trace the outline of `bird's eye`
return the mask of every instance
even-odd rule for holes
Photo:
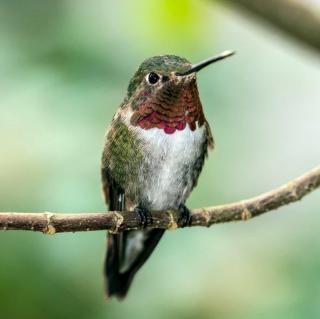
[[[160,76],[156,73],[152,72],[147,75],[147,79],[150,84],[154,84],[158,82],[160,78]]]

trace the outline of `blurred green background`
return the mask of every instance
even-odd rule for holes
[[[217,146],[207,162],[197,187],[188,201],[188,207],[199,207],[243,199],[268,190],[301,174],[320,162],[320,68],[319,57],[283,36],[230,7],[212,1],[126,0],[120,1],[102,0],[80,1],[0,0],[0,211],[96,212],[106,210],[100,188],[100,158],[105,130],[125,94],[130,77],[143,59],[156,54],[177,54],[196,62],[226,49],[237,49],[237,56],[208,68],[198,75],[198,85],[207,118],[213,129]],[[298,203],[248,222],[167,232],[154,254],[136,277],[128,296],[122,303],[112,300],[106,304],[103,294],[102,266],[105,250],[105,232],[62,234],[52,237],[26,232],[0,232],[0,318],[204,318],[320,318],[320,220],[319,209],[320,195],[319,190]]]

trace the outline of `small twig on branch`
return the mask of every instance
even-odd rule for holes
[[[129,230],[142,228],[139,215],[131,211],[119,212],[100,213],[63,214],[43,213],[16,213],[8,212],[0,213],[0,230],[21,230],[38,231],[48,234],[52,234],[64,232],[107,230],[114,232],[120,232],[124,230]],[[280,187],[250,199],[238,202],[205,208],[200,208],[192,210],[191,226],[209,226],[220,223],[243,220],[247,220],[290,203],[297,201],[320,186],[320,165],[300,177]],[[181,227],[179,223],[179,212],[169,210],[161,212],[152,212],[153,223],[149,228],[175,229]]]
[[[225,1],[254,14],[271,24],[286,32],[295,38],[320,51],[320,9],[314,4],[313,6],[310,1],[292,0],[225,0]]]

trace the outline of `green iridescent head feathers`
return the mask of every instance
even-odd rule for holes
[[[156,56],[149,58],[142,62],[139,68],[135,73],[129,84],[127,97],[130,98],[144,78],[151,72],[156,72],[162,75],[168,75],[172,72],[184,72],[191,68],[191,63],[187,59],[173,55],[159,55],[161,56]]]
[[[129,84],[128,89],[127,98],[130,99],[130,98],[136,90],[148,73],[154,72],[158,73],[162,75],[170,76],[170,73],[174,72],[176,76],[186,76],[199,71],[209,65],[233,55],[236,52],[232,51],[225,51],[220,54],[203,61],[197,64],[193,65],[186,59],[178,56],[172,55],[164,55],[156,56],[149,58],[142,62],[139,68],[134,75]]]

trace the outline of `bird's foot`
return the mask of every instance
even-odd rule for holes
[[[140,226],[143,228],[145,228],[153,224],[153,220],[150,211],[146,210],[147,209],[142,208],[139,206],[138,206],[133,210],[139,215],[140,219]]]
[[[181,204],[178,209],[180,214],[178,221],[178,225],[182,225],[180,226],[183,227],[190,226],[191,222],[191,214],[189,209],[183,204]]]

